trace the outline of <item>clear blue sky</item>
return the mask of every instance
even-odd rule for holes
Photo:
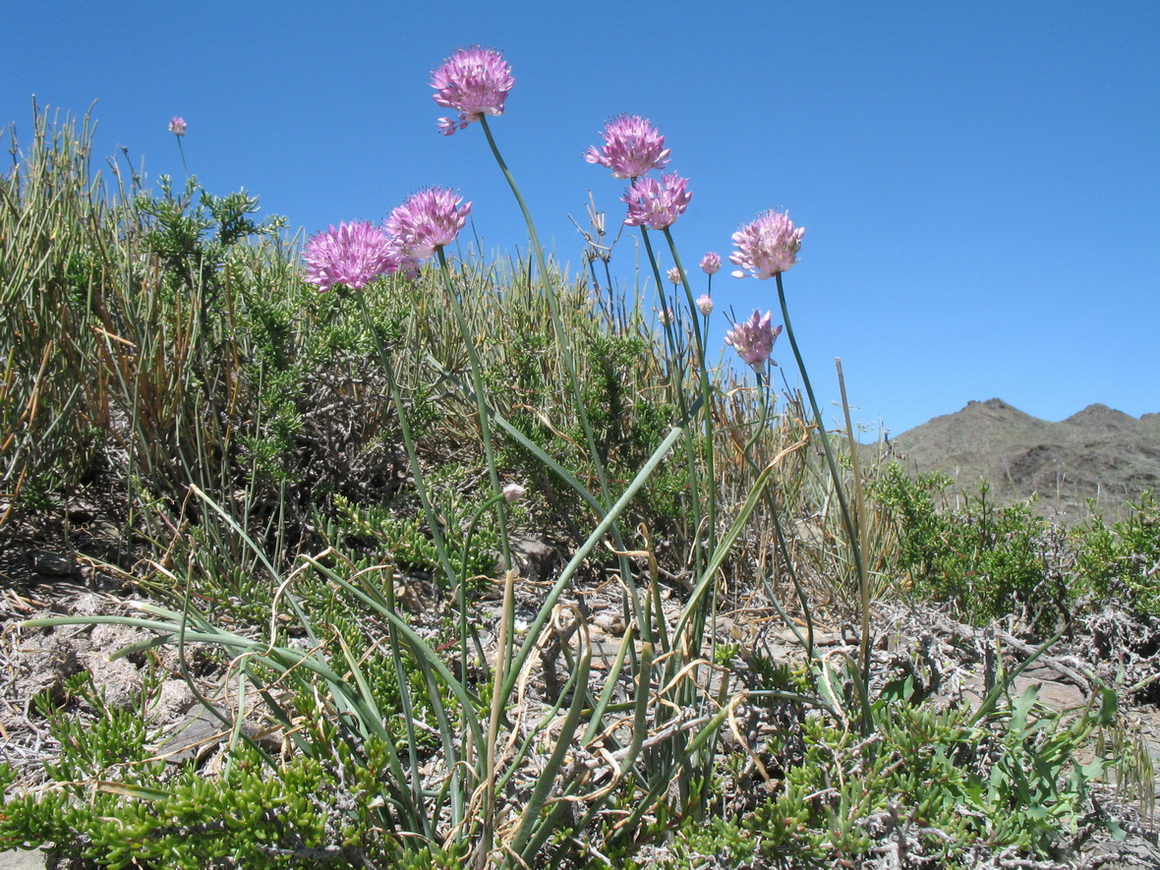
[[[590,189],[612,224],[622,219],[622,184],[580,158],[607,118],[624,111],[649,116],[667,137],[675,169],[691,180],[692,204],[673,230],[687,267],[710,248],[728,256],[731,232],[766,208],[785,208],[807,231],[799,264],[785,276],[794,324],[823,403],[837,398],[832,359],[841,356],[856,421],[898,432],[994,395],[1035,416],[1056,421],[1098,401],[1137,416],[1160,408],[1160,2],[970,2],[557,3],[221,2],[54,2],[11,4],[4,16],[5,47],[0,58],[0,120],[28,136],[33,94],[41,104],[83,114],[95,100],[98,156],[126,145],[150,176],[183,173],[167,119],[180,114],[190,125],[184,144],[191,172],[218,195],[243,187],[260,196],[264,209],[311,233],[344,219],[380,220],[409,193],[428,184],[455,187],[474,203],[472,218],[488,249],[524,248],[523,225],[477,125],[446,139],[438,134],[428,75],[454,49],[476,43],[503,50],[518,80],[493,130],[530,203],[542,236],[560,260],[578,264],[582,242],[566,216],[582,217]],[[739,317],[777,305],[773,283],[730,279],[724,269],[713,282],[719,309],[732,305]],[[632,282],[635,253],[626,240],[613,260],[623,281]],[[791,354],[783,338],[773,353],[794,380]]]

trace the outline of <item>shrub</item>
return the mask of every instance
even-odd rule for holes
[[[1045,519],[1035,515],[1027,503],[998,508],[991,502],[986,482],[980,485],[977,496],[967,496],[961,510],[953,511],[946,507],[945,493],[951,482],[943,473],[924,474],[912,481],[898,464],[891,465],[873,485],[872,492],[889,517],[898,541],[897,569],[906,574],[910,594],[917,599],[932,599],[950,604],[963,618],[977,624],[1014,616],[1027,628],[1053,630],[1057,621],[1068,618],[1075,596],[1062,569],[1065,559],[1060,536]]]

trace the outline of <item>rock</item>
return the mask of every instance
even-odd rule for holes
[[[601,611],[592,618],[592,623],[604,633],[615,637],[619,637],[623,635],[625,630],[625,626],[622,614],[608,611]]]
[[[34,851],[15,850],[11,851],[0,852],[0,870],[43,870],[46,866],[44,853],[38,850]]]
[[[34,573],[49,577],[72,577],[78,565],[70,558],[61,554],[48,551],[34,550],[28,554],[31,564]]]
[[[97,511],[94,505],[84,502],[77,501],[69,505],[66,510],[66,514],[70,523],[77,526],[86,525],[90,523],[96,518]]]
[[[549,573],[559,559],[559,550],[542,539],[530,538],[520,538],[512,541],[510,547],[512,553],[517,563],[523,570],[524,577],[533,582],[546,578]]]

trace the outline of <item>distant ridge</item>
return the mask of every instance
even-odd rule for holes
[[[957,413],[939,416],[892,439],[894,455],[911,472],[945,471],[962,491],[976,492],[979,480],[987,480],[997,501],[1007,503],[1038,495],[1038,512],[1071,523],[1088,516],[1087,501],[1096,499],[1098,510],[1113,519],[1128,501],[1137,501],[1146,490],[1160,490],[1160,413],[1148,413],[1138,419],[1102,404],[1093,404],[1060,422],[1049,422],[1029,415],[994,397],[986,401],[971,401]]]

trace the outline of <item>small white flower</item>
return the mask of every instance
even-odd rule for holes
[[[502,492],[503,496],[507,502],[512,503],[521,500],[526,494],[526,488],[517,483],[509,483],[504,487]]]

